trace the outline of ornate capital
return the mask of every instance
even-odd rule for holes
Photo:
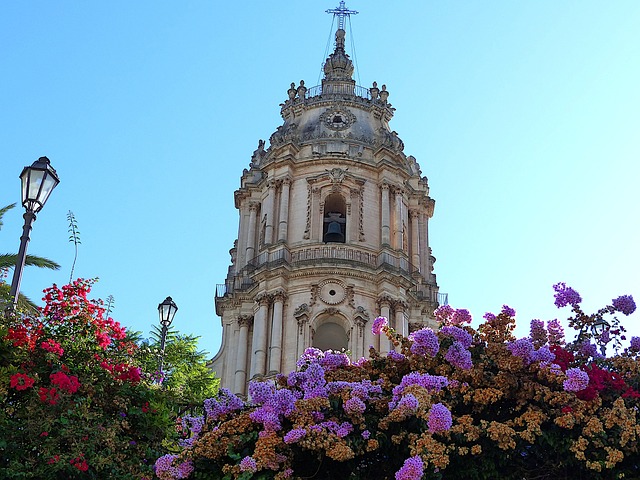
[[[254,201],[250,201],[248,204],[249,210],[252,211],[257,211],[259,207],[259,202]]]
[[[279,301],[283,303],[288,297],[288,296],[284,290],[277,290],[277,291],[271,294],[272,299],[275,303]]]
[[[386,306],[390,307],[393,303],[394,302],[393,298],[388,295],[385,294],[378,297],[377,302],[379,307]]]
[[[267,294],[263,293],[259,293],[255,298],[255,301],[258,305],[263,306],[268,306],[271,302],[271,296]]]
[[[241,328],[245,327],[249,327],[252,325],[253,321],[253,316],[247,315],[240,315],[237,320],[239,325]]]

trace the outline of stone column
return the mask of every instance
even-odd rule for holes
[[[403,250],[403,192],[401,188],[397,187],[395,190],[395,239],[394,245],[397,250]]]
[[[390,316],[391,298],[384,296],[379,299],[380,309],[380,316],[387,318],[390,327],[393,327],[393,320]],[[390,350],[390,342],[384,334],[379,334],[379,350],[381,355],[386,355]]]
[[[248,330],[252,320],[252,317],[248,316],[240,316],[238,319],[238,323],[240,328],[239,332],[238,347],[236,358],[236,364],[234,388],[233,393],[244,395],[245,393],[247,381],[247,361],[248,339]]]
[[[238,233],[237,258],[237,265],[236,272],[238,272],[246,265],[247,231],[249,216],[247,204],[245,203],[240,206],[239,212],[240,218]]]
[[[288,225],[289,205],[289,199],[291,179],[289,178],[284,178],[282,181],[281,195],[280,202],[279,221],[278,242],[286,242],[287,240]]]
[[[422,269],[420,264],[419,239],[419,212],[413,209],[410,211],[411,225],[411,244],[412,264],[422,272]]]
[[[273,300],[273,315],[271,335],[271,345],[269,355],[269,374],[281,372],[282,352],[283,311],[283,307],[286,295],[282,290],[275,293]]]
[[[398,301],[395,305],[395,321],[396,331],[401,334],[405,337],[408,335],[409,327],[408,322],[408,318],[404,314],[408,306],[404,302]]]
[[[253,351],[250,374],[250,378],[260,375],[265,375],[266,371],[267,349],[267,318],[269,302],[269,296],[262,294],[255,298],[258,305],[254,315],[254,325],[252,341],[252,345]]]
[[[389,189],[390,187],[388,183],[384,182],[381,186],[382,199],[381,204],[381,224],[382,246],[390,246],[390,212]]]
[[[419,216],[418,220],[419,226],[418,230],[419,232],[419,242],[420,264],[420,269],[423,277],[428,280],[429,276],[428,265],[428,250],[426,247],[427,242],[426,241],[427,232],[426,229],[425,214],[423,210]]]
[[[269,245],[273,243],[273,232],[274,228],[273,225],[274,221],[275,197],[275,192],[276,182],[273,180],[269,180],[268,185],[268,191],[267,196],[264,202],[264,214],[266,214],[265,234],[264,239],[264,244]]]
[[[250,213],[249,218],[249,222],[247,230],[246,251],[245,260],[246,258],[245,264],[251,261],[255,256],[256,231],[257,221],[256,221],[258,206],[258,202],[251,202],[249,205]]]

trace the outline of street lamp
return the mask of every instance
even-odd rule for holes
[[[159,319],[162,328],[161,333],[161,353],[159,365],[159,371],[162,375],[165,349],[166,338],[169,326],[170,326],[178,309],[177,306],[170,296],[158,305]]]
[[[54,188],[58,185],[59,179],[55,171],[51,166],[48,157],[41,157],[29,167],[25,167],[20,175],[22,187],[22,204],[26,211],[23,217],[25,221],[22,234],[20,247],[14,271],[10,294],[13,299],[12,310],[15,311],[17,304],[20,285],[25,262],[28,243],[30,239],[30,232],[37,213],[42,209]]]

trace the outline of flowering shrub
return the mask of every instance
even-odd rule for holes
[[[8,319],[0,328],[0,478],[76,479],[83,478],[152,479],[153,464],[160,454],[161,443],[171,425],[162,392],[147,382],[136,361],[136,343],[119,323],[106,316],[101,302],[87,299],[92,281],[80,280],[60,288],[55,286],[45,291],[45,305],[40,315],[26,315]]]
[[[578,478],[589,479],[640,478],[640,425],[637,418],[640,394],[640,338],[634,337],[629,347],[622,348],[624,329],[614,315],[634,313],[635,304],[630,296],[618,297],[611,305],[589,316],[580,309],[581,295],[563,283],[554,286],[557,307],[571,306],[572,316],[568,323],[579,331],[577,340],[567,343],[559,321],[532,321],[530,338],[516,339],[513,335],[515,310],[505,305],[499,314],[487,314],[478,329],[471,328],[469,312],[446,306],[435,311],[441,329],[421,329],[403,339],[380,317],[373,322],[372,332],[385,335],[399,347],[384,357],[371,348],[369,360],[350,363],[345,354],[308,348],[298,363],[298,371],[261,382],[251,382],[246,402],[226,390],[205,402],[205,416],[194,422],[180,454],[162,457],[155,465],[160,479],[186,478],[261,479],[309,478],[320,479],[489,479]],[[603,356],[610,341],[617,350],[611,358]],[[585,342],[601,349],[584,348]]]

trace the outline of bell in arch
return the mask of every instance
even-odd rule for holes
[[[344,219],[340,218],[341,214],[332,212],[328,214],[328,218],[324,220],[327,222],[327,229],[324,238],[324,243],[345,243],[345,237],[342,231],[342,227],[341,223],[344,223]]]

